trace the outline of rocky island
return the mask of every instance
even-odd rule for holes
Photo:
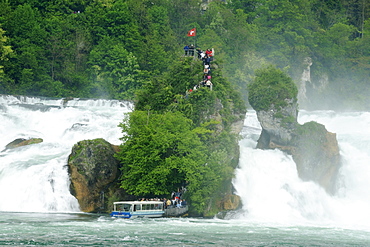
[[[222,75],[214,61],[212,77],[213,89],[203,86],[191,91],[184,92],[183,88],[192,88],[197,85],[203,76],[203,62],[192,57],[185,57],[176,62],[167,74],[163,74],[163,79],[153,78],[138,95],[135,101],[135,109],[125,117],[120,125],[123,133],[122,144],[116,148],[102,139],[86,140],[75,144],[69,157],[68,164],[71,181],[70,191],[77,199],[83,212],[110,212],[113,201],[132,200],[143,198],[169,198],[174,191],[187,190],[183,195],[189,205],[189,216],[213,216],[221,211],[237,209],[240,205],[240,200],[233,192],[232,181],[239,158],[238,136],[242,128],[246,109],[240,95]]]
[[[262,127],[262,131],[256,148],[267,149],[279,149],[286,153],[291,155],[296,164],[299,177],[303,180],[316,182],[324,188],[327,192],[331,194],[335,193],[335,183],[340,165],[340,157],[338,144],[335,133],[328,132],[324,126],[316,122],[309,122],[302,125],[297,122],[298,111],[297,96],[298,91],[296,86],[290,77],[280,70],[273,67],[267,67],[257,71],[255,81],[249,86],[249,101],[251,105],[256,111],[258,119]]]

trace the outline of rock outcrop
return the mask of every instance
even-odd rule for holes
[[[309,122],[302,125],[299,125],[295,132],[295,134],[292,143],[294,147],[291,151],[293,158],[296,163],[299,176],[304,180],[309,180],[314,181],[321,185],[328,193],[335,194],[335,189],[337,174],[341,163],[338,143],[336,138],[336,134],[327,131],[324,125],[314,122]]]
[[[284,118],[276,118],[273,113],[277,110],[273,109],[269,112],[262,111],[257,113],[258,118],[262,127],[261,135],[258,141],[257,148],[266,149],[279,149],[291,155],[296,164],[299,176],[302,180],[318,182],[328,193],[333,194],[335,191],[335,183],[340,165],[340,157],[336,134],[327,131],[324,125],[315,122],[311,122],[300,125],[296,122],[296,114],[284,117],[293,120],[288,123],[284,122]],[[283,112],[289,112],[294,107],[291,105],[286,109],[282,109]]]
[[[297,92],[295,84],[283,73],[274,68],[267,68],[259,73],[254,83],[250,89],[250,102],[253,108],[256,110],[258,119],[262,127],[262,131],[256,148],[267,149],[279,149],[291,155],[296,164],[299,177],[303,180],[316,182],[324,188],[327,192],[331,194],[335,192],[335,183],[340,165],[340,155],[336,135],[327,131],[324,125],[315,122],[311,122],[300,125],[297,121],[298,108],[297,99]],[[269,90],[268,95],[265,90]]]
[[[266,111],[262,110],[257,112],[257,116],[260,123],[262,127],[262,132],[257,147],[262,149],[275,147],[276,146],[286,146],[291,142],[293,135],[294,128],[297,123],[297,114],[298,116],[297,103],[292,99],[285,99],[287,106],[278,109],[273,105]]]
[[[105,211],[104,194],[108,192],[113,187],[117,187],[117,180],[119,176],[119,162],[114,157],[114,147],[108,142],[103,139],[97,139],[93,140],[85,140],[79,142],[73,146],[71,154],[68,159],[68,165],[71,182],[70,188],[71,192],[78,200],[81,210],[85,212],[92,212]]]
[[[32,138],[26,139],[22,138],[18,138],[6,145],[5,150],[9,149],[13,149],[19,147],[28,145],[35,144],[43,142],[43,139],[41,138]]]

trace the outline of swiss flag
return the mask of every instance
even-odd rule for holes
[[[196,28],[192,28],[194,29],[189,30],[187,36],[191,37],[192,36],[196,36]]]

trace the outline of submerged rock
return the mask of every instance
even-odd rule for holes
[[[19,147],[28,145],[35,144],[43,142],[43,139],[41,138],[32,138],[26,139],[22,138],[18,138],[6,145],[5,150],[9,149],[13,149]]]

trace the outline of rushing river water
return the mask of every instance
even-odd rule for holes
[[[126,102],[97,100],[72,100],[66,103],[61,100],[6,96],[0,96],[0,151],[10,142],[18,138],[43,138],[43,143],[0,152],[0,241],[0,245],[29,246],[191,246],[370,246],[370,194],[368,190],[370,186],[370,113],[364,112],[339,113],[328,111],[307,112],[301,111],[298,119],[301,123],[313,120],[325,125],[329,131],[337,133],[343,164],[338,181],[338,193],[334,196],[329,196],[316,183],[302,181],[298,178],[294,163],[290,157],[277,150],[264,151],[254,149],[261,129],[253,110],[247,113],[240,146],[241,157],[239,167],[235,172],[234,186],[237,194],[241,196],[244,205],[240,211],[231,213],[224,219],[182,218],[139,219],[129,220],[112,218],[106,215],[80,213],[77,201],[69,192],[69,183],[66,162],[72,146],[80,140],[98,138],[103,138],[114,144],[120,144],[121,131],[117,126],[122,119],[125,112],[131,111],[132,105]]]

